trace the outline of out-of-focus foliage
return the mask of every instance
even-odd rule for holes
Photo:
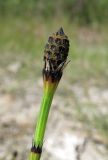
[[[108,14],[108,0],[60,0],[56,1],[50,0],[0,0],[0,15],[4,16],[9,15],[13,15],[17,16],[22,15],[26,16],[30,15],[38,17],[48,18],[52,18],[52,16],[66,16],[72,20],[73,21],[74,21],[87,24],[94,22],[99,22],[97,23],[103,22],[107,22]]]

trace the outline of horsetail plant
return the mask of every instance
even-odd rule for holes
[[[61,27],[58,31],[51,36],[49,37],[48,42],[45,47],[44,54],[44,60],[43,77],[43,85],[44,83],[43,90],[43,96],[39,114],[37,121],[36,129],[35,130],[34,137],[32,145],[31,150],[29,157],[29,160],[40,160],[41,154],[42,152],[43,140],[46,127],[47,120],[49,112],[53,97],[59,82],[62,76],[63,70],[67,63],[67,59],[69,48],[69,42],[68,38],[65,34],[62,28]]]

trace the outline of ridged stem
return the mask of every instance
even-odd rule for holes
[[[30,152],[29,160],[40,160],[40,158],[41,154],[39,153]]]
[[[38,152],[39,149],[42,150],[43,140],[45,132],[48,116],[50,108],[54,94],[58,84],[57,82],[52,83],[52,82],[47,81],[45,82],[44,83],[44,91],[41,105],[39,115],[37,121],[37,123],[34,136],[33,145],[34,147],[38,148],[36,152],[32,150],[31,151],[30,155],[29,160],[39,160],[41,155],[41,152]]]
[[[46,125],[48,117],[49,112],[53,97],[56,87],[56,83],[53,84],[53,83],[46,82],[44,90],[44,92],[41,105],[39,114],[37,122],[37,124],[34,137],[34,143],[40,147],[42,147],[44,135],[46,127]]]

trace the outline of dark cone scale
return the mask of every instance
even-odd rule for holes
[[[66,63],[67,58],[69,49],[69,42],[68,38],[65,34],[62,28],[61,27],[58,31],[51,36],[49,37],[48,42],[45,47],[44,54],[44,61],[45,63],[43,71],[43,78],[46,80],[51,80],[52,82],[57,81],[59,81],[62,75],[62,71],[65,63]]]

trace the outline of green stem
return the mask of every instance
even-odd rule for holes
[[[31,152],[29,158],[29,160],[40,160],[40,158],[41,154]]]
[[[46,125],[49,112],[53,97],[54,93],[54,91],[48,87],[49,88],[45,89],[41,105],[40,111],[37,122],[37,126],[35,132],[34,139],[34,143],[40,147],[42,147],[44,134],[45,132]]]
[[[44,86],[44,91],[41,105],[39,115],[37,121],[37,123],[34,136],[34,140],[33,145],[42,149],[43,141],[44,136],[47,122],[49,112],[53,97],[54,94],[57,86],[57,83],[52,84],[50,83],[46,83],[45,88]],[[35,153],[31,152],[29,160],[39,160],[40,158],[41,153]]]

